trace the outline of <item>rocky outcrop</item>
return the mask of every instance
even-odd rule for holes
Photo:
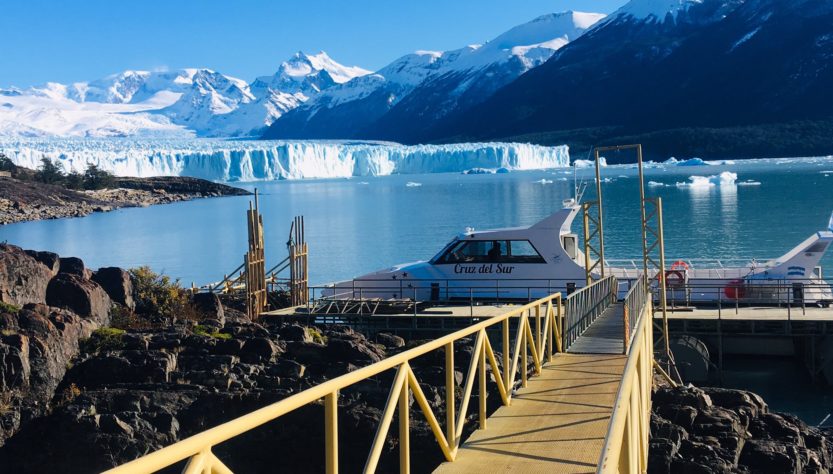
[[[128,331],[104,349],[89,343],[65,376],[52,402],[54,408],[49,415],[32,420],[0,450],[0,464],[14,472],[46,472],[61,464],[71,472],[97,472],[129,460],[353,370],[424,342],[418,340],[390,350],[347,327],[314,328],[266,317],[258,323],[229,318],[219,333],[198,335],[185,326],[143,331]],[[322,471],[323,408],[313,403],[253,431],[218,446],[214,451],[234,472],[266,472],[273,469],[276,458],[287,470]],[[394,377],[393,369],[340,392],[339,409],[341,468],[346,472],[359,471],[363,466]],[[444,417],[444,354],[442,350],[414,361],[412,367],[437,417]],[[411,424],[412,462],[414,472],[429,472],[443,460],[428,424],[414,403]],[[395,421],[378,472],[395,471],[398,459]],[[472,340],[455,343],[455,359],[461,368],[469,365]],[[495,391],[488,398],[490,412],[498,407],[500,398]],[[471,409],[464,437],[476,426]],[[464,380],[460,371],[455,373],[458,385]],[[400,342],[395,336],[390,338],[392,347]],[[476,393],[471,405],[478,406]]]
[[[828,473],[833,467],[833,447],[823,432],[806,424],[792,415],[769,412],[767,404],[757,395],[746,391],[717,388],[698,388],[690,386],[675,388],[661,388],[654,393],[648,473],[716,473],[731,472],[754,473]]]
[[[73,273],[60,273],[48,283],[46,295],[46,303],[51,306],[69,309],[76,314],[86,317],[100,324],[104,324],[108,317],[112,303],[104,289],[92,280],[88,280]]]
[[[6,244],[0,244],[0,301],[19,307],[29,303],[41,303],[45,302],[47,287],[53,275],[52,270],[41,263],[18,247]]]
[[[22,425],[47,413],[52,399],[71,361],[79,353],[79,341],[90,336],[92,331],[109,323],[110,299],[98,284],[83,277],[88,273],[80,260],[64,259],[69,273],[59,273],[61,265],[58,255],[46,252],[24,251],[12,245],[0,245],[0,300],[8,304],[0,307],[0,446],[19,429]]]
[[[105,267],[99,269],[93,273],[92,280],[99,284],[109,296],[112,301],[125,307],[132,310],[135,309],[135,302],[133,296],[133,284],[129,273],[121,268],[113,267]]]

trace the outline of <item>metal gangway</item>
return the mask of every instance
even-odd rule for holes
[[[652,299],[647,278],[639,278],[622,302],[617,299],[619,281],[610,275],[564,298],[559,292],[524,305],[508,307],[506,312],[325,382],[108,471],[113,474],[154,472],[187,460],[183,472],[225,474],[233,472],[212,450],[218,445],[305,406],[319,403],[324,411],[325,436],[321,452],[327,474],[339,472],[339,393],[351,386],[390,370],[396,373],[362,472],[376,472],[389,435],[398,438],[399,472],[410,473],[411,455],[409,428],[412,412],[421,413],[430,427],[445,461],[435,472],[646,472],[647,466],[651,388],[653,381]],[[445,420],[437,418],[410,364],[414,359],[441,350],[445,359]],[[456,382],[454,357],[456,344],[471,344],[472,356],[461,385]],[[502,405],[492,415],[487,415],[487,385],[495,385]],[[476,410],[476,429],[467,439],[463,439],[469,409]],[[389,433],[394,417],[398,417],[397,433]],[[475,392],[478,407],[469,407]],[[280,459],[274,459],[274,468],[280,469]]]

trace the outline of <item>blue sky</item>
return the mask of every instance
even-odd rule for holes
[[[272,74],[281,62],[298,50],[314,53],[323,50],[341,63],[375,69],[406,53],[419,49],[445,50],[485,41],[514,26],[546,13],[573,10],[609,13],[623,4],[626,0],[328,0],[238,0],[140,0],[132,1],[110,0],[4,0],[0,25],[3,46],[0,52],[0,87],[14,85],[23,87],[48,81],[69,82],[94,79],[127,69],[206,67],[249,81],[260,75]]]

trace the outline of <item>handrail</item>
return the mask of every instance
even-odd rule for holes
[[[280,417],[303,406],[324,399],[326,444],[324,454],[328,473],[336,473],[338,469],[337,405],[340,390],[391,369],[398,370],[363,472],[375,472],[391,422],[398,405],[400,433],[400,471],[408,473],[409,457],[407,400],[412,393],[431,428],[446,460],[453,461],[461,444],[464,425],[475,379],[479,379],[479,429],[486,429],[486,384],[493,380],[485,372],[486,363],[490,365],[503,405],[511,405],[518,370],[521,377],[521,386],[526,386],[528,375],[528,356],[532,357],[533,376],[540,375],[544,361],[551,361],[554,353],[563,351],[562,341],[563,325],[561,294],[557,293],[535,301],[370,365],[327,381],[243,416],[207,430],[108,471],[109,474],[147,473],[165,468],[185,459],[189,460],[183,472],[205,472],[228,473],[232,472],[210,451],[214,446]],[[432,410],[410,365],[410,361],[440,348],[445,348],[446,390],[446,424],[444,432]],[[454,343],[471,335],[476,336],[459,410],[455,410]],[[502,334],[502,363],[500,368],[486,329],[500,325]],[[514,343],[510,346],[510,318],[518,319]]]
[[[652,304],[648,295],[647,287],[644,287],[640,299],[644,298],[646,303],[636,315],[637,322],[633,339],[616,399],[608,431],[605,438],[605,443],[598,464],[598,472],[603,474],[646,472],[647,468],[650,416],[653,358]]]
[[[631,287],[624,299],[623,307],[624,313],[624,353],[627,354],[631,345],[633,337],[635,336],[635,329],[636,323],[643,311],[650,298],[650,294],[648,286],[647,276],[643,273],[635,284]]]
[[[570,295],[565,302],[565,326],[563,347],[567,350],[611,303],[616,301],[618,292],[618,282],[615,276],[610,275]]]

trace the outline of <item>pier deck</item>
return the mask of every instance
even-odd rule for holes
[[[595,472],[608,429],[616,396],[624,370],[626,355],[559,354],[551,364],[545,366],[540,377],[530,379],[527,387],[519,390],[508,407],[501,407],[488,418],[488,430],[478,430],[462,445],[454,463],[443,463],[435,473],[558,473]]]

